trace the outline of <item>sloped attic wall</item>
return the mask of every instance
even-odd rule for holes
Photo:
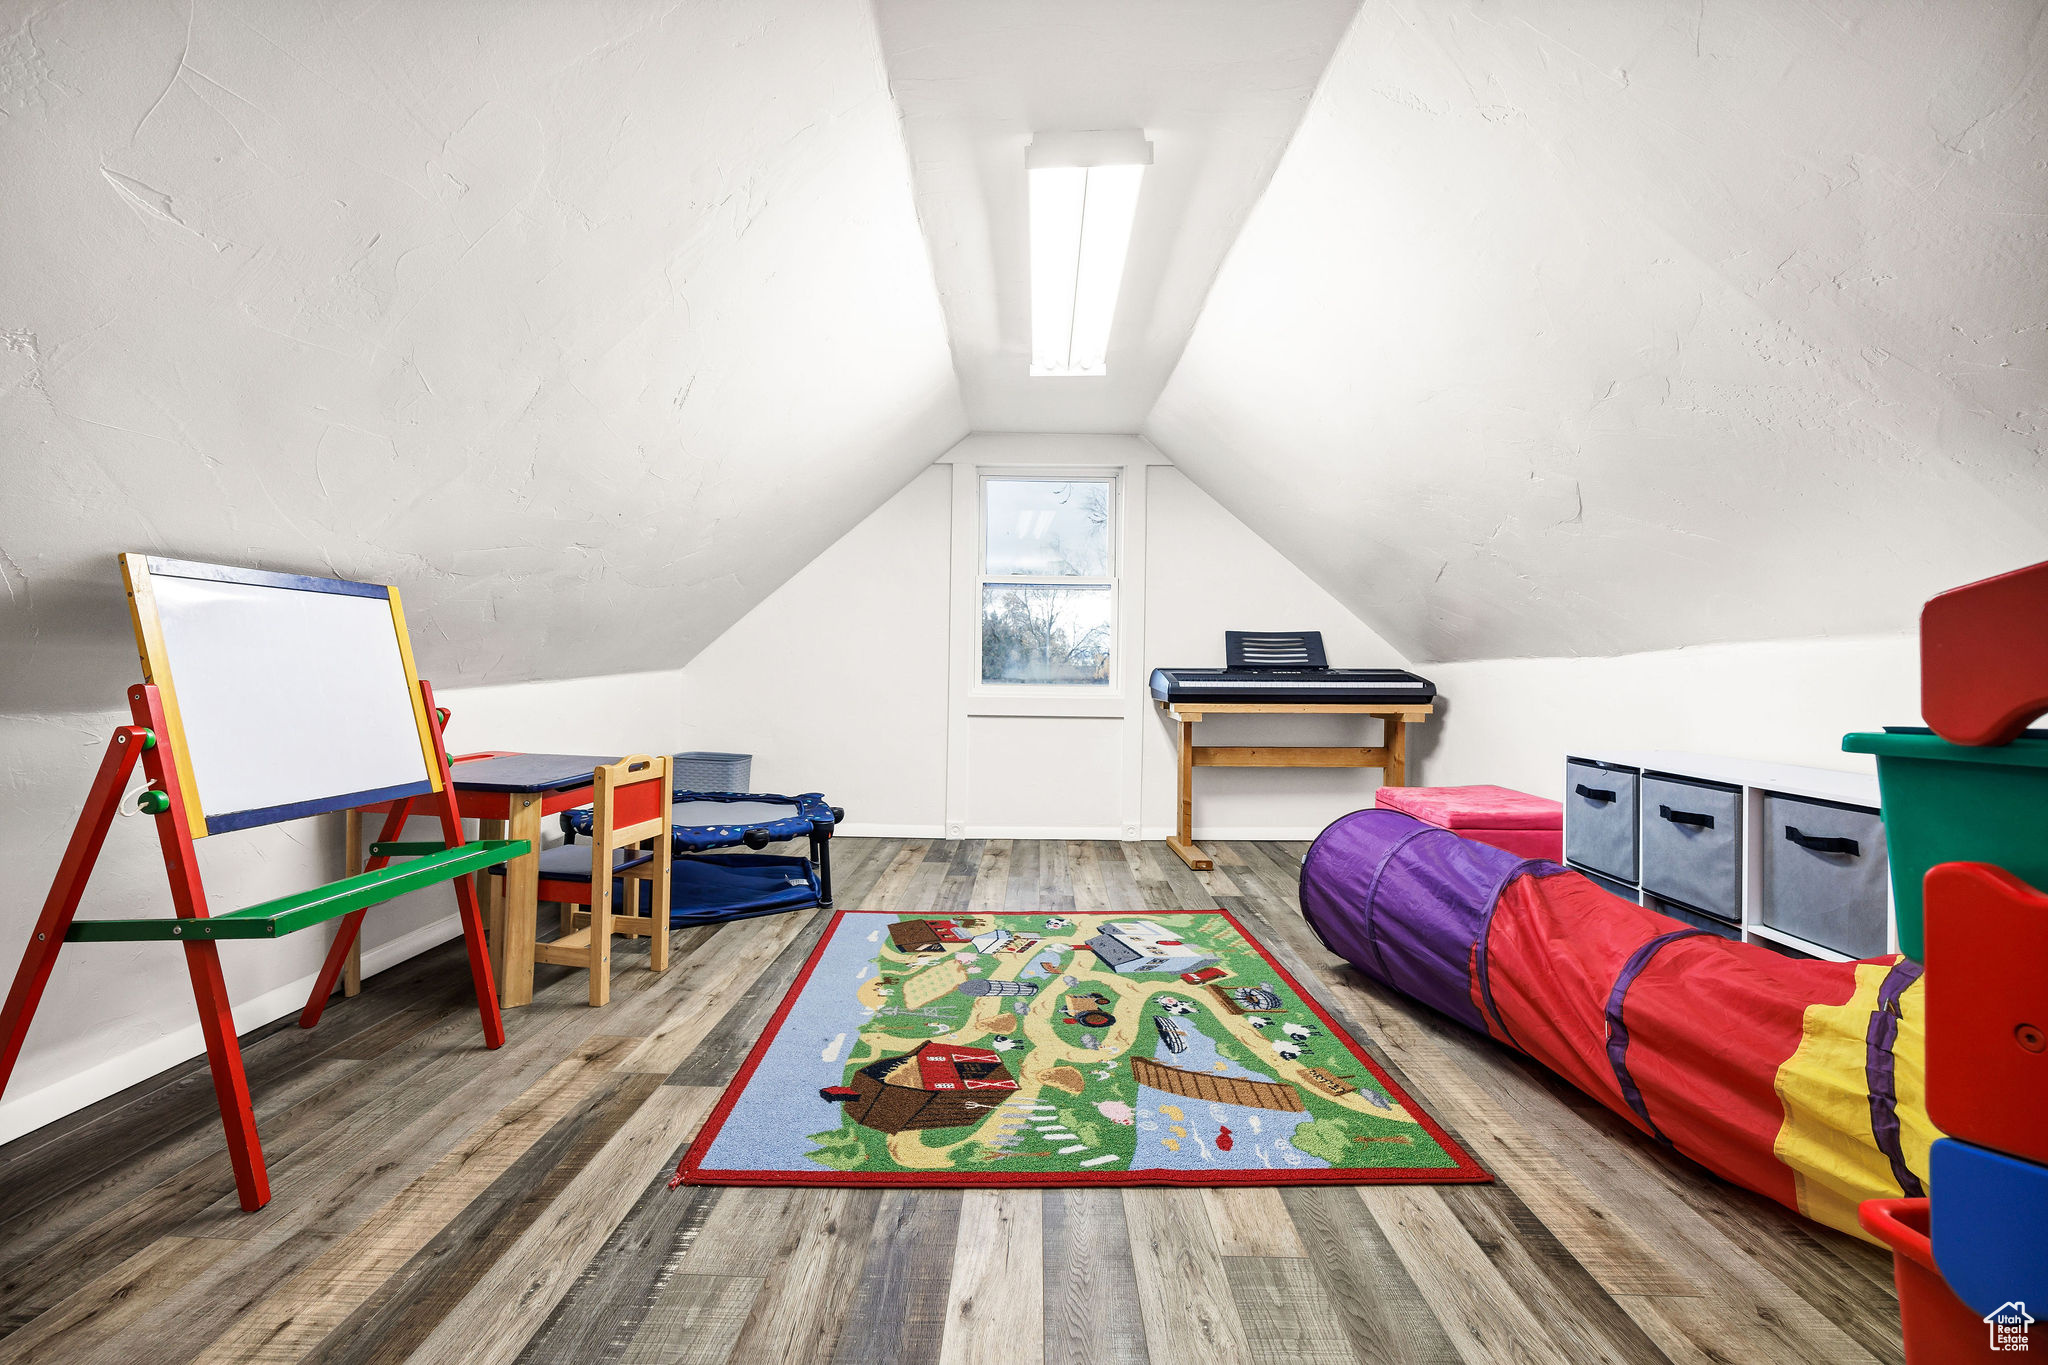
[[[953,443],[965,426],[869,8],[777,0],[676,6],[519,0],[362,6],[275,0],[0,5],[0,756],[1,959],[11,965],[33,921],[137,664],[114,552],[135,549],[399,583],[422,669],[454,710],[453,745],[600,753],[681,748],[680,664]],[[62,957],[0,1111],[0,1142],[200,1051],[189,990],[174,955],[147,944],[75,949]],[[216,910],[248,904],[341,875],[339,816],[203,840],[200,861]],[[329,939],[320,929],[275,943],[223,946],[227,981],[244,1030],[299,1008]],[[95,916],[169,913],[149,820],[116,820],[84,908]],[[452,898],[440,887],[379,909],[365,921],[366,967],[375,972],[451,935]]]
[[[369,6],[290,0],[126,1],[0,8],[0,457],[7,483],[0,519],[0,711],[35,711],[116,703],[135,666],[113,552],[131,548],[402,584],[424,672],[443,686],[675,668],[958,438],[965,425],[869,7],[784,0],[680,5],[523,0]]]
[[[1270,187],[1224,267],[1179,368],[1143,430],[1181,468],[1417,660],[1611,654],[1720,641],[1904,631],[1931,591],[2048,556],[2048,326],[2048,29],[2037,3],[1783,5],[1773,0],[1460,4],[1398,0],[1360,13]]]

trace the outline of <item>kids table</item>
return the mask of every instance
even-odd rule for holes
[[[508,862],[502,883],[489,876],[479,877],[491,962],[502,1008],[528,1005],[532,1001],[534,969],[533,948],[537,935],[540,833],[544,816],[592,803],[595,768],[616,762],[619,756],[489,752],[452,758],[451,781],[460,815],[479,820],[480,837],[499,838],[506,829],[521,831],[511,837],[528,840],[529,852]],[[352,869],[362,856],[361,813],[349,812],[345,851]],[[353,952],[344,979],[344,993],[353,995],[360,986],[359,951]]]

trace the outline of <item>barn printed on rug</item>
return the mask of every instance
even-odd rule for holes
[[[1226,911],[1139,914],[989,912],[930,917],[847,911],[836,916],[766,1032],[685,1157],[678,1174],[689,1183],[949,1186],[1462,1182],[1489,1178],[1296,984]]]

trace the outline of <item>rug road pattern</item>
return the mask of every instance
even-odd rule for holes
[[[255,1362],[657,1365],[779,1362],[1100,1365],[1343,1362],[1701,1365],[1791,1361],[1888,1365],[1902,1358],[1888,1256],[1703,1173],[1518,1055],[1383,990],[1328,954],[1301,920],[1295,899],[1302,843],[1206,842],[1217,869],[1195,875],[1158,842],[836,839],[835,874],[842,906],[930,918],[1012,911],[1150,916],[1187,908],[1226,907],[1496,1178],[1491,1184],[1226,1188],[666,1188],[666,1179],[814,950],[832,912],[775,916],[677,934],[668,972],[649,973],[641,943],[615,947],[613,1004],[590,1010],[582,973],[542,966],[532,1007],[507,1012],[505,1047],[483,1051],[459,940],[377,975],[309,1032],[282,1020],[245,1036],[245,1057],[277,1198],[254,1216],[239,1211],[204,1062],[183,1065],[0,1149],[0,1362]]]
[[[1225,912],[1213,910],[1149,915],[997,913],[925,917],[856,912],[837,918],[685,1164],[691,1180],[712,1183],[988,1184],[1005,1183],[1290,1183],[1484,1178]]]

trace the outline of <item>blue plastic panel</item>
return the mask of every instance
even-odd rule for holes
[[[1934,1142],[1930,1156],[1931,1232],[1936,1263],[1956,1295],[1978,1314],[1989,1314],[2009,1302],[2023,1302],[2039,1315],[2048,1304],[2048,1167],[1948,1137]]]

